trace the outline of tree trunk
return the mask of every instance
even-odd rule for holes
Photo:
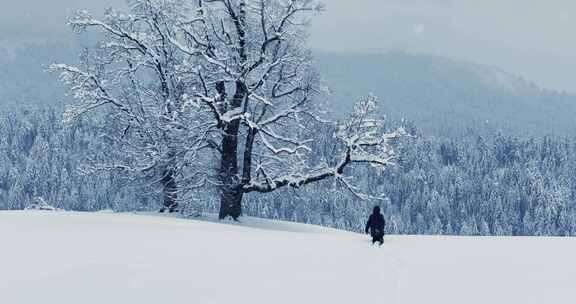
[[[219,219],[223,219],[229,216],[236,220],[241,214],[241,206],[242,194],[239,187],[237,156],[237,149],[238,143],[237,139],[238,127],[238,123],[231,123],[225,130],[225,134],[223,138],[220,174],[221,190]]]
[[[219,215],[219,219],[225,219],[226,217],[230,217],[236,221],[242,214],[242,206],[243,192],[239,186],[233,187],[229,187],[229,185],[224,185],[221,191],[221,202]]]
[[[219,173],[221,185],[220,206],[219,218],[223,219],[229,216],[236,220],[240,217],[242,212],[241,205],[243,194],[239,173],[238,162],[238,136],[240,125],[240,120],[236,119],[225,123],[224,128],[224,135],[222,139],[221,168]],[[229,110],[240,108],[247,92],[242,83],[236,82],[236,92],[232,100]]]
[[[164,175],[162,178],[161,182],[163,186],[163,207],[159,212],[163,212],[167,211],[171,213],[176,211],[178,207],[177,196],[177,186],[176,182],[174,178],[174,172],[169,169],[164,171]]]

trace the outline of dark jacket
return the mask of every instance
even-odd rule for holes
[[[380,212],[380,208],[377,206],[375,206],[373,212],[370,216],[366,225],[365,231],[367,234],[369,230],[371,232],[369,233],[373,236],[377,234],[384,234],[385,222],[385,220],[383,216]]]

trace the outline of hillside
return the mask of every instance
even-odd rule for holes
[[[370,245],[366,236],[312,226],[245,218],[242,224],[219,223],[152,216],[108,213],[29,212],[0,212],[0,227],[3,237],[0,265],[0,295],[2,302],[14,304],[29,303],[209,303],[511,303],[561,303],[572,297],[573,279],[576,275],[572,254],[576,248],[576,238],[481,238],[417,236],[387,236],[385,246],[378,248]]]
[[[58,76],[47,71],[48,66],[55,62],[76,62],[81,49],[82,44],[72,44],[54,41],[50,42],[24,43],[13,46],[9,50],[0,40],[0,110],[3,110],[6,106],[10,107],[14,106],[19,107],[43,105],[59,105],[70,100],[63,85],[59,83]]]
[[[316,53],[317,63],[332,93],[330,99],[333,115],[341,117],[348,113],[358,97],[371,93],[379,97],[383,114],[396,119],[407,118],[430,135],[451,134],[465,127],[482,125],[497,129],[502,128],[523,133],[540,135],[556,133],[567,134],[576,129],[576,96],[544,89],[522,78],[493,67],[433,56],[402,53],[368,54],[348,54]],[[86,40],[71,45],[59,42],[49,42],[42,44],[25,44],[12,51],[0,48],[0,111],[2,106],[51,105],[70,102],[70,98],[57,80],[57,76],[46,72],[47,65],[54,62],[75,62],[82,45],[91,45]]]
[[[432,134],[449,133],[461,127],[473,124],[486,124],[494,128],[502,128],[541,135],[560,132],[564,133],[572,131],[576,125],[576,96],[543,89],[526,80],[497,68],[433,56],[403,53],[369,54],[360,55],[320,53],[317,57],[318,63],[332,92],[332,97],[335,113],[345,113],[357,98],[370,92],[378,96],[381,102],[383,113],[395,118],[405,118],[415,122],[417,126]]]

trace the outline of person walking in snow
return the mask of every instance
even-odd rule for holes
[[[372,237],[372,244],[379,242],[381,246],[384,241],[385,220],[383,216],[380,212],[380,206],[375,206],[371,215],[370,215],[366,225],[365,233],[370,233]]]

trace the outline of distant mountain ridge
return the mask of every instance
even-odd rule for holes
[[[504,128],[532,134],[568,133],[576,128],[576,96],[544,89],[518,76],[493,67],[429,55],[420,55],[398,52],[391,53],[363,55],[316,53],[318,65],[332,91],[333,111],[338,115],[348,110],[356,99],[370,92],[379,97],[384,113],[393,117],[411,120],[424,130],[433,133],[443,132],[473,124],[487,124],[494,128]]]
[[[65,100],[70,100],[66,95],[66,91],[64,87],[58,80],[58,75],[52,74],[47,72],[47,68],[51,63],[58,62],[75,62],[81,46],[57,42],[46,42],[44,43],[27,43],[11,49],[0,45],[0,110],[4,107],[9,106],[22,107],[20,106],[43,105],[51,105],[60,104]]]
[[[330,99],[334,116],[341,117],[347,113],[358,98],[372,92],[381,100],[382,113],[394,118],[407,118],[428,134],[443,134],[474,125],[511,129],[515,131],[540,135],[553,133],[564,134],[576,130],[576,96],[540,88],[535,84],[498,68],[435,56],[391,52],[382,54],[344,54],[316,53],[317,64],[332,92]],[[71,101],[63,86],[57,82],[57,75],[45,72],[47,65],[54,62],[74,62],[82,44],[71,44],[56,42],[23,45],[16,50],[1,49],[0,54],[0,109],[6,105],[13,106],[59,104]]]

